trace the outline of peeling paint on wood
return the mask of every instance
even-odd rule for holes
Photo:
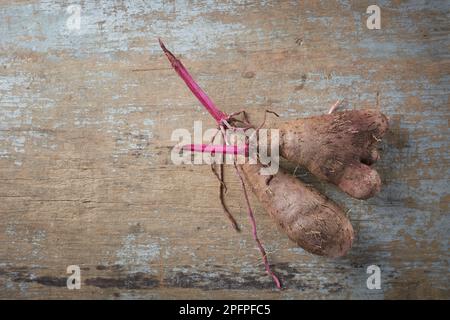
[[[317,298],[450,298],[449,284],[449,97],[450,75],[448,1],[381,1],[382,30],[367,30],[365,13],[370,1],[82,1],[80,30],[67,29],[67,1],[6,1],[0,3],[0,290],[0,298],[152,298],[263,298],[286,299]],[[215,124],[168,65],[156,42],[160,36],[182,59],[215,102],[228,112],[246,109],[258,123],[267,107],[286,118],[324,113],[338,99],[345,98],[344,108],[378,107],[390,117],[391,129],[382,146],[384,155],[377,166],[384,181],[382,193],[367,201],[352,200],[330,185],[319,182],[301,168],[295,174],[347,208],[358,237],[349,255],[337,261],[310,255],[288,241],[252,197],[260,231],[275,271],[279,273],[287,289],[279,293],[265,274],[250,234],[238,180],[227,169],[227,201],[244,229],[239,235],[231,230],[217,200],[217,183],[207,166],[175,166],[170,163],[171,133],[176,128],[192,128],[194,120],[204,120],[204,128]],[[66,267],[73,264],[81,266],[82,289],[68,291]],[[367,266],[377,264],[382,272],[382,290],[367,290]],[[294,173],[294,165],[282,163]]]

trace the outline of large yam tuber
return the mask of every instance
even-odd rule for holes
[[[339,257],[343,255],[350,249],[354,235],[352,225],[342,210],[333,202],[313,189],[306,186],[298,179],[292,175],[285,172],[281,169],[274,176],[260,175],[261,164],[245,164],[238,167],[243,174],[252,190],[268,213],[288,236],[293,241],[306,250],[315,254],[331,257]]]
[[[388,129],[388,120],[381,112],[374,110],[352,110],[289,121],[280,124],[280,152],[281,156],[306,168],[320,179],[331,182],[353,197],[360,199],[367,199],[380,191],[381,180],[376,170],[369,166],[378,160],[379,156],[376,145]]]

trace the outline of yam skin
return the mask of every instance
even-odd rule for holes
[[[288,121],[280,125],[280,155],[288,160],[305,167],[318,178],[332,183],[351,196],[358,199],[367,199],[379,192],[381,187],[381,180],[377,171],[370,166],[380,158],[375,144],[382,138],[388,128],[388,118],[380,112],[375,110],[353,110]]]
[[[270,176],[260,174],[261,165],[247,163],[238,168],[247,181],[253,192],[270,215],[290,239],[309,252],[319,255],[330,257],[339,257],[345,255],[351,247],[354,236],[354,232],[351,223],[342,210],[333,202],[318,192],[306,186],[299,180],[292,175],[285,172],[280,168],[277,174]]]

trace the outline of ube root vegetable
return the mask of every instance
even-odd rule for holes
[[[377,147],[377,142],[381,140],[388,128],[388,120],[381,112],[374,110],[351,110],[284,122],[279,126],[280,132],[280,156],[305,167],[318,178],[332,183],[351,196],[358,199],[368,199],[380,191],[381,183],[380,177],[376,170],[371,167],[379,158]]]
[[[350,221],[338,206],[316,191],[303,185],[299,180],[281,170],[273,176],[261,175],[260,169],[263,167],[259,164],[250,164],[238,165],[234,162],[234,166],[240,179],[248,210],[248,214],[252,227],[252,233],[261,253],[267,273],[272,277],[277,287],[281,289],[281,284],[278,278],[271,269],[265,250],[257,234],[255,217],[247,194],[244,177],[251,188],[270,215],[292,240],[309,252],[330,257],[338,257],[343,255],[350,249],[354,235]],[[219,110],[213,102],[198,85],[183,65],[164,45],[160,39],[159,44],[175,70],[193,93],[216,121],[220,133],[224,139],[226,130],[236,128],[235,124],[239,123],[243,124],[248,128],[254,128],[247,118],[245,112],[239,112],[228,115]],[[187,145],[182,149],[199,152],[213,152],[248,155],[248,145],[238,149],[231,146]],[[237,223],[223,204],[223,173],[219,174],[213,170],[220,181],[220,196],[224,209],[237,231]],[[296,140],[296,135],[291,136],[287,129],[283,138]],[[244,117],[244,121],[239,121],[235,116],[241,113]],[[221,171],[224,165],[220,165]]]
[[[238,167],[243,174],[252,190],[268,213],[289,238],[307,251],[319,255],[330,257],[339,257],[345,255],[351,247],[354,236],[352,225],[340,207],[317,191],[304,185],[300,180],[280,169],[277,174],[270,176],[260,174],[261,165],[253,164],[245,164]]]
[[[351,247],[354,236],[354,232],[351,223],[340,207],[313,188],[305,186],[299,179],[280,168],[275,175],[261,175],[262,164],[250,164],[247,160],[245,164],[235,165],[242,182],[243,176],[253,192],[266,210],[281,229],[287,234],[290,239],[309,252],[319,255],[331,257],[339,257],[344,255]],[[183,145],[183,150],[239,155],[248,155],[248,149],[243,147],[220,145],[194,145]],[[248,202],[247,194],[244,186],[244,194]]]

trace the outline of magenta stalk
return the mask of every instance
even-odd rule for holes
[[[179,60],[166,48],[161,39],[158,39],[161,47],[173,67],[177,73],[184,81],[191,91],[208,111],[213,117],[217,122],[220,126],[223,120],[227,120],[228,116],[217,108],[213,102],[194,80],[187,70]]]
[[[193,152],[210,153],[215,154],[213,153],[226,154],[239,155],[243,155],[247,156],[248,154],[248,146],[246,145],[243,147],[238,146],[234,145],[217,145],[197,144],[187,144],[189,145],[185,145],[180,149]]]

